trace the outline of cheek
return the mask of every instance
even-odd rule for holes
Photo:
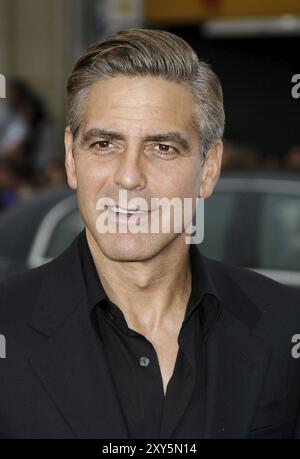
[[[77,169],[78,191],[87,194],[97,194],[99,190],[103,187],[106,181],[108,175],[106,169],[93,161],[86,160],[79,163]]]
[[[103,170],[92,161],[85,160],[85,161],[77,164],[77,199],[80,213],[86,225],[94,229],[96,226],[96,221],[98,213],[96,207],[98,198],[104,185],[105,180],[103,176]]]
[[[175,197],[183,198],[184,197],[195,197],[198,193],[198,189],[200,185],[200,175],[198,171],[196,165],[195,167],[181,168],[176,168],[176,170],[168,171],[163,177],[157,178],[156,183],[156,190],[158,190],[158,195],[165,196],[170,198]]]

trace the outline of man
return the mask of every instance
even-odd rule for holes
[[[201,255],[195,245],[187,243],[191,220],[185,221],[181,231],[176,231],[181,220],[171,208],[166,212],[156,205],[156,198],[178,199],[179,204],[191,199],[193,217],[198,199],[206,199],[211,195],[220,175],[224,116],[221,85],[212,70],[198,58],[189,45],[177,36],[162,31],[130,29],[119,33],[91,46],[79,59],[68,82],[68,126],[65,133],[66,165],[69,186],[77,191],[78,205],[86,228],[62,255],[45,265],[2,283],[0,316],[1,332],[6,340],[6,359],[1,359],[0,432],[3,437],[66,438],[194,438],[292,438],[300,435],[298,416],[300,391],[299,362],[291,340],[300,330],[299,293],[259,274],[222,263]],[[136,227],[150,228],[150,221],[159,222],[159,231],[128,231],[133,219]],[[170,225],[169,231],[163,231],[161,221],[163,214]],[[127,193],[128,204],[123,205],[123,193]]]

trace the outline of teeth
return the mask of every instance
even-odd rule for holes
[[[129,213],[125,210],[117,207],[112,207],[112,211],[116,213],[128,214],[126,213]]]
[[[143,214],[146,212],[144,211],[138,211],[130,210],[130,211],[117,207],[113,206],[112,208],[111,206],[111,210],[116,213],[127,214]]]

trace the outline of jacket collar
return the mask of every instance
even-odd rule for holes
[[[59,256],[45,266],[44,273],[41,283],[40,293],[38,299],[36,307],[30,321],[31,326],[49,337],[65,320],[85,300],[86,294],[86,290],[82,278],[82,273],[78,251],[78,238],[77,236],[70,246]]]

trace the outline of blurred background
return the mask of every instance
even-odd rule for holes
[[[26,0],[0,0],[0,73],[6,77],[6,98],[0,98],[0,279],[23,270],[38,266],[61,253],[83,227],[77,208],[75,195],[67,188],[64,167],[63,133],[65,126],[66,81],[77,57],[89,44],[109,34],[128,27],[158,28],[176,33],[192,45],[201,59],[210,63],[221,79],[224,92],[226,117],[225,146],[221,179],[214,196],[205,203],[205,240],[199,247],[203,253],[219,260],[256,270],[284,283],[300,288],[300,91],[292,91],[300,71],[300,0]]]

